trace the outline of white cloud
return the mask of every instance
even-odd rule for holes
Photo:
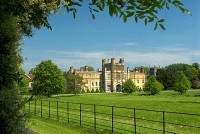
[[[132,68],[135,66],[139,66],[141,65],[145,66],[149,66],[159,65],[164,66],[175,63],[184,63],[191,64],[191,63],[200,61],[199,56],[200,58],[200,50],[197,50],[185,48],[177,48],[179,47],[173,48],[166,47],[162,48],[155,48],[154,51],[146,51],[142,52],[132,51],[117,51],[116,50],[115,55],[117,62],[120,58],[124,58],[125,62],[125,66],[128,66]],[[101,67],[101,60],[104,59],[109,59],[115,56],[113,51],[91,51],[93,52],[87,51],[75,51],[71,52],[67,51],[62,51],[48,50],[44,52],[44,54],[52,56],[47,59],[50,59],[55,63],[64,71],[68,71],[70,66],[73,66],[78,69],[79,67],[87,65],[92,66],[96,69]],[[29,59],[29,61],[28,65],[25,61],[24,69],[25,68],[30,71],[31,64],[34,66],[35,63],[39,63],[40,61],[32,63]]]

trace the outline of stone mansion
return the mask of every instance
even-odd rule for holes
[[[75,67],[70,67],[69,73],[73,73],[78,74],[83,77],[83,82],[85,83],[84,90],[90,90],[90,92],[93,88],[95,92],[96,89],[104,89],[105,92],[121,92],[123,84],[126,80],[130,78],[134,83],[137,87],[143,89],[144,85],[147,80],[147,75],[146,75],[143,67],[139,68],[135,68],[133,73],[130,70],[128,66],[126,70],[124,68],[124,59],[122,58],[120,58],[119,63],[118,61],[117,63],[115,58],[111,58],[111,62],[108,58],[107,62],[106,59],[102,59],[102,70],[99,69],[98,71],[88,71],[88,67],[87,66],[83,67],[81,67],[79,71],[77,71],[73,68]]]

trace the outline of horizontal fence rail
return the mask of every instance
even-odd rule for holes
[[[25,105],[24,110],[28,113],[35,116],[39,116],[42,118],[46,118],[56,120],[65,123],[72,123],[77,125],[83,127],[104,133],[117,133],[124,134],[135,133],[133,134],[142,133],[161,133],[166,134],[173,133],[171,134],[182,133],[192,133],[197,134],[195,133],[200,133],[200,114],[191,114],[187,113],[175,112],[164,111],[144,109],[123,107],[112,106],[92,104],[88,104],[67,102],[56,101],[46,100],[34,100],[29,102]]]

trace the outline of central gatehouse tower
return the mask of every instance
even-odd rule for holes
[[[122,88],[122,84],[124,83],[127,78],[129,72],[129,68],[127,68],[126,72],[124,69],[124,59],[122,58],[121,57],[118,63],[117,63],[115,58],[111,58],[111,63],[109,59],[106,61],[106,59],[102,59],[102,87],[104,88],[105,92],[121,92]]]

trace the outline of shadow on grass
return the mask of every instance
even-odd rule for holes
[[[183,103],[191,103],[196,104],[200,104],[200,102],[190,101],[178,101],[176,102]]]
[[[122,96],[128,96],[132,94],[123,93]]]
[[[138,96],[152,96],[152,95],[145,93],[142,93],[138,94]]]
[[[75,97],[82,96],[80,94],[74,95],[76,94],[63,94],[56,96],[57,95],[53,96],[52,97],[52,98],[56,98],[59,97],[57,98],[66,97]]]
[[[200,94],[196,94],[196,95],[193,96],[195,97],[200,97]]]

